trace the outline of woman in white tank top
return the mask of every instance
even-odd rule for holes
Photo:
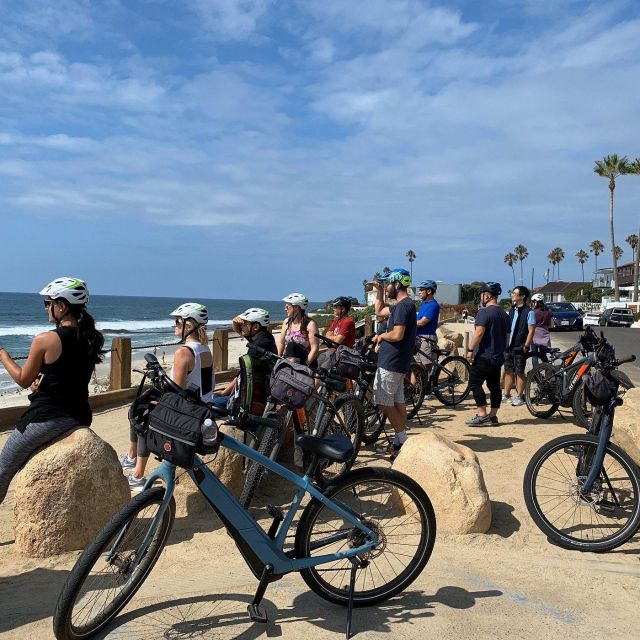
[[[205,305],[189,302],[181,305],[170,314],[175,318],[175,334],[185,344],[176,350],[174,357],[174,363],[170,373],[170,378],[181,387],[185,388],[194,383],[200,390],[201,399],[207,402],[212,401],[215,382],[213,359],[208,343],[206,328],[208,320],[208,313]],[[132,429],[130,433],[130,450],[121,456],[120,461],[123,468],[134,468],[129,478],[129,484],[132,491],[141,491],[146,481],[144,474],[149,455],[144,438],[138,437]]]

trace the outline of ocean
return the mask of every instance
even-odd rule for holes
[[[109,348],[114,337],[131,337],[133,348],[151,345],[176,343],[173,331],[174,321],[168,314],[186,300],[182,298],[92,295],[87,309],[96,320],[98,328],[105,334],[105,348]],[[42,295],[27,293],[0,293],[0,344],[14,357],[27,356],[33,336],[54,327],[47,323],[47,314],[44,308]],[[270,313],[272,321],[282,320],[285,316],[283,301],[207,299],[198,298],[197,302],[205,304],[209,313],[209,329],[229,326],[233,317],[251,306],[266,308]],[[16,385],[0,364],[0,393],[15,389]],[[311,303],[309,309],[316,309],[321,304]]]

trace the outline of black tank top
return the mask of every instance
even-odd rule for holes
[[[88,400],[88,387],[94,366],[89,357],[86,347],[79,344],[77,329],[73,327],[59,327],[55,330],[62,344],[62,353],[55,362],[43,365],[41,369],[42,377],[38,390],[29,396],[30,406],[26,413],[22,416],[17,426],[23,428],[31,422],[41,422],[65,416],[75,418],[81,425],[90,426],[92,419],[92,414]]]

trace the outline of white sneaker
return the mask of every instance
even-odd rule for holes
[[[123,469],[134,469],[136,464],[136,458],[129,458],[128,454],[126,451],[119,459],[120,464]]]
[[[141,478],[136,478],[132,475],[128,475],[128,480],[129,486],[131,491],[136,493],[142,491],[146,483],[146,479],[144,476]]]
[[[501,399],[502,402],[507,402],[511,400],[511,397],[503,393]]]
[[[521,406],[525,404],[524,400],[519,396],[515,396],[511,401],[511,405],[515,407],[517,406]]]

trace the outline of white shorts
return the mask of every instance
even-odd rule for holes
[[[427,354],[431,354],[434,348],[437,344],[437,338],[434,336],[419,336],[420,340],[420,350]],[[420,353],[416,353],[414,357],[415,361],[423,365],[427,366],[432,364],[432,361],[427,358]]]
[[[404,382],[405,374],[391,371],[379,367],[376,371],[373,388],[374,394],[374,404],[384,406],[392,406],[395,404],[404,404]]]

